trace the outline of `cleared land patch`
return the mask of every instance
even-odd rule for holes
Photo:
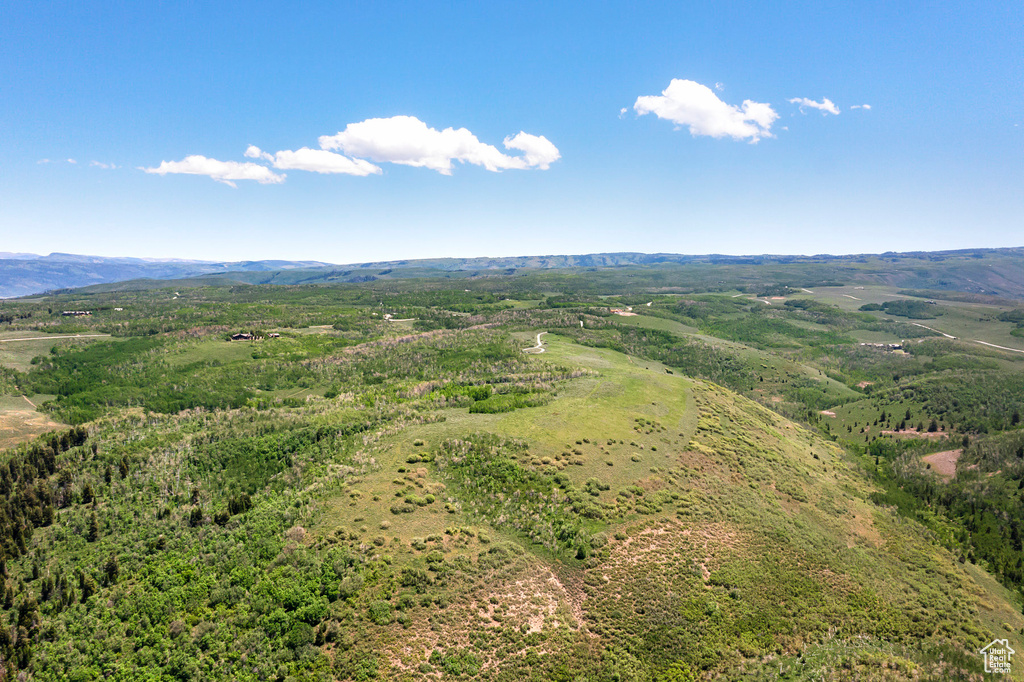
[[[953,478],[956,474],[956,467],[959,459],[963,452],[962,448],[934,453],[923,457],[922,460],[931,466],[931,470],[946,480]]]
[[[0,396],[0,449],[5,449],[27,441],[39,435],[62,427],[63,425],[54,421],[47,415],[36,410],[34,405],[22,396]],[[39,397],[34,402],[39,403]],[[46,395],[43,399],[50,398]]]
[[[34,357],[47,355],[54,346],[64,346],[89,343],[100,339],[112,340],[109,334],[86,334],[46,336],[31,332],[10,332],[0,335],[0,365],[23,372],[29,371],[32,366],[31,361]]]

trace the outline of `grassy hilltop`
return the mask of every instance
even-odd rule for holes
[[[688,277],[647,267],[300,286],[224,286],[81,291],[2,304],[0,330],[2,466],[0,662],[8,679],[25,672],[32,679],[430,680],[983,679],[979,648],[998,637],[1022,652],[1022,516],[1024,361],[1018,303],[965,291],[939,294],[854,281],[796,282],[744,265],[721,269],[720,284],[687,292]],[[256,340],[228,340],[243,331]]]

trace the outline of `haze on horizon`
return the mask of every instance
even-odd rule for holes
[[[708,254],[840,254],[1019,246],[1024,210],[1024,94],[1018,86],[1024,76],[1024,6],[1006,3],[857,6],[807,4],[683,7],[675,3],[648,4],[641,13],[627,3],[522,3],[507,6],[355,8],[320,3],[285,12],[270,2],[178,10],[148,2],[129,6],[25,5],[9,7],[0,29],[0,246],[4,251],[233,261],[279,259],[348,263],[420,258],[621,252]]]

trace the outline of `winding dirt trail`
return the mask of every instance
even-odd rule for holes
[[[946,338],[951,339],[956,339],[957,337],[950,335],[922,324],[912,322],[911,324],[934,332],[940,334]]]
[[[1024,353],[1024,350],[1016,349],[998,345],[978,340],[971,340],[976,343],[1003,350],[1020,353]]]
[[[547,332],[541,332],[537,334],[536,341],[536,345],[528,348],[523,349],[523,352],[536,354],[545,352],[541,339],[541,335],[549,333]]]
[[[962,339],[962,340],[983,345],[1001,350],[1019,353],[1024,353],[1024,350],[1007,347],[975,339]],[[950,339],[958,339],[956,337],[924,325],[917,323],[911,323],[911,324],[934,332],[940,334],[944,337]]]

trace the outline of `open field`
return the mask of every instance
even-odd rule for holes
[[[938,316],[933,319],[910,320],[947,334],[969,341],[981,341],[1024,351],[1024,340],[1010,335],[1015,325],[998,320],[999,314],[1007,309],[999,305],[945,300],[935,300],[933,313]],[[811,295],[799,296],[830,304],[851,312],[868,303],[880,304],[886,301],[899,300],[923,300],[902,294],[900,288],[867,286],[862,288],[846,287],[830,287],[818,289]],[[893,342],[894,336],[861,336],[860,340]],[[873,313],[881,317],[884,313]],[[848,298],[855,295],[856,299]]]
[[[954,477],[957,472],[957,461],[962,453],[962,449],[937,452],[922,458],[938,476],[948,480]]]
[[[5,366],[26,373],[31,367],[31,361],[34,357],[47,355],[54,346],[65,347],[81,343],[88,343],[99,338],[109,338],[108,334],[87,334],[42,336],[31,332],[8,332],[0,334],[0,366]]]
[[[63,425],[53,420],[47,415],[36,410],[36,405],[40,404],[53,396],[33,396],[32,401],[22,396],[0,396],[0,450],[9,448],[29,440],[39,435],[62,427]]]

